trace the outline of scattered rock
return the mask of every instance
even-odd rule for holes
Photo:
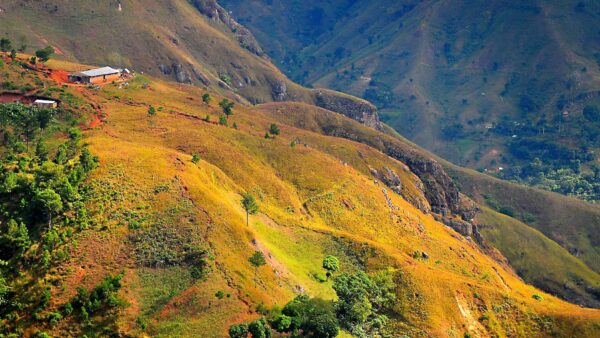
[[[425,252],[421,252],[423,253],[421,255],[423,259],[429,259],[429,255]]]
[[[190,84],[192,83],[190,73],[185,70],[181,64],[174,63],[172,66],[174,74],[175,74],[176,81],[180,83],[185,83]]]
[[[272,86],[273,99],[276,101],[285,101],[285,100],[287,96],[287,88],[286,84],[282,81],[276,81]]]
[[[172,68],[164,64],[159,64],[159,68],[164,75],[170,75],[172,72]]]

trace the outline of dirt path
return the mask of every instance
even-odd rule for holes
[[[463,317],[466,321],[467,327],[470,334],[475,337],[486,337],[489,335],[485,329],[473,315],[467,300],[462,293],[458,292],[455,296],[456,301],[460,312]]]

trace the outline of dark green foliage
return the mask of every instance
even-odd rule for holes
[[[338,271],[340,267],[339,262],[339,260],[334,256],[329,255],[324,258],[324,259],[322,263],[322,267],[328,272],[326,272],[327,280],[334,273]]]
[[[154,106],[150,106],[148,109],[147,114],[148,112],[148,116],[152,117],[156,115],[156,108],[155,110]]]
[[[35,54],[38,59],[43,62],[45,62],[49,60],[54,54],[55,51],[53,47],[52,46],[48,46],[44,48],[36,51]]]
[[[247,260],[256,268],[258,268],[266,264],[266,261],[263,253],[259,251],[257,251]]]
[[[223,126],[227,126],[228,125],[228,121],[226,116],[219,116],[218,124]]]
[[[12,49],[12,43],[10,39],[6,38],[0,38],[0,51],[1,51],[5,53]]]
[[[279,135],[280,133],[280,129],[277,125],[277,124],[274,123],[270,125],[269,129],[269,133],[272,135]]]
[[[273,320],[274,327],[280,332],[290,332],[294,334],[301,333],[301,336],[308,337],[333,337],[337,336],[339,330],[334,308],[333,303],[319,298],[311,298],[306,295],[300,295],[283,307],[282,314]]]
[[[210,103],[212,99],[209,93],[204,93],[202,96],[202,100],[205,104],[210,105]]]
[[[101,283],[94,288],[91,292],[83,288],[77,288],[77,295],[66,304],[63,307],[65,315],[79,315],[85,322],[89,321],[91,315],[95,315],[107,312],[111,309],[117,307],[121,307],[126,305],[125,301],[121,300],[117,295],[118,290],[122,287],[121,280],[125,275],[122,273],[115,276],[106,276]]]
[[[244,323],[240,324],[238,324],[232,325],[229,329],[228,333],[231,338],[246,338],[248,337],[249,329],[248,324]]]
[[[225,295],[223,291],[220,290],[215,293],[215,297],[219,299],[223,299]]]
[[[219,106],[222,108],[223,112],[227,117],[233,114],[233,110],[232,110],[235,105],[235,103],[225,98],[223,100],[219,102]]]
[[[55,326],[62,318],[62,314],[54,312],[42,314],[50,304],[51,287],[46,281],[46,272],[54,265],[69,258],[68,247],[71,239],[76,231],[89,225],[88,214],[84,203],[87,197],[85,181],[89,173],[98,165],[97,158],[81,145],[82,132],[75,128],[65,130],[58,125],[64,121],[56,121],[56,116],[72,114],[67,111],[46,110],[19,104],[1,104],[0,109],[0,130],[4,141],[0,159],[0,260],[8,262],[0,267],[0,273],[4,278],[0,286],[0,303],[0,320],[4,323],[3,330],[8,333],[17,332],[24,321],[14,321],[20,317],[29,317]],[[49,155],[56,150],[56,161],[50,161]],[[70,137],[64,142],[55,136],[55,132],[61,139],[65,133]],[[35,142],[35,149],[29,147],[29,142]],[[4,285],[9,292],[4,293]],[[47,144],[54,144],[52,149]]]
[[[391,273],[384,271],[372,276],[370,276],[363,272],[359,272],[355,274],[342,274],[334,280],[333,287],[339,299],[335,305],[336,314],[341,326],[350,332],[356,334],[373,334],[379,332],[385,325],[387,318],[384,313],[393,303],[395,299],[394,286]]]
[[[193,154],[192,157],[192,163],[196,164],[200,162],[200,156],[197,154]]]
[[[249,332],[251,333],[251,337],[254,338],[267,338],[271,337],[271,329],[264,318],[261,318],[250,323],[249,326]]]

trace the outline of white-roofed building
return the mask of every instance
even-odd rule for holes
[[[41,99],[36,99],[33,104],[43,109],[53,108],[57,108],[58,104],[58,102],[53,100]]]
[[[103,67],[101,68],[93,69],[76,73],[69,74],[69,81],[74,82],[90,84],[96,84],[110,82],[120,79],[122,71],[118,69],[114,69],[110,67]]]

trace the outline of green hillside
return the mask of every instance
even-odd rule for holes
[[[502,177],[589,200],[598,200],[599,177],[596,164],[599,132],[600,46],[598,38],[600,7],[593,1],[448,1],[330,1],[325,4],[317,1],[250,1],[222,0],[222,4],[233,11],[233,15],[252,30],[276,64],[295,80],[308,85],[328,87],[368,99],[382,110],[382,119],[414,142],[456,163],[498,174]]]

